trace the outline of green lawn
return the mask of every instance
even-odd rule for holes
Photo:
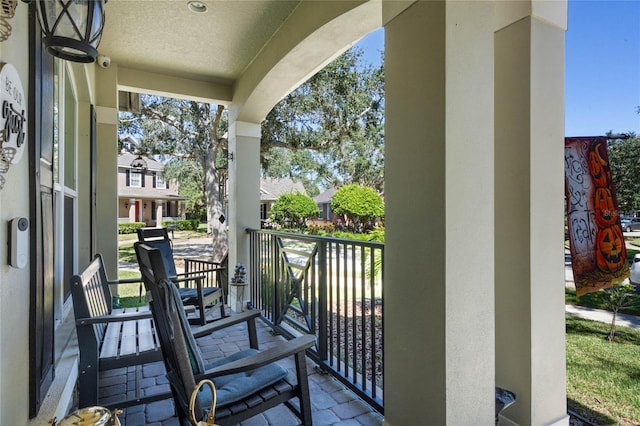
[[[606,339],[609,328],[608,324],[566,316],[567,393],[569,408],[598,425],[640,425],[640,331],[619,326],[615,342],[611,343]]]

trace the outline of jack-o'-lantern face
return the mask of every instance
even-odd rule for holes
[[[611,192],[608,188],[597,188],[595,194],[595,207],[596,221],[600,227],[607,227],[616,223],[618,219],[618,214],[614,204]]]
[[[606,171],[605,167],[607,163],[602,157],[599,151],[602,144],[598,144],[593,151],[589,153],[589,169],[596,187],[606,187],[608,184],[608,180]]]
[[[618,226],[612,226],[599,230],[597,235],[596,256],[597,265],[599,269],[605,272],[616,272],[624,263],[626,255],[624,240],[621,228]]]

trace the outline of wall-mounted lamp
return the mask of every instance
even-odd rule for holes
[[[87,63],[94,62],[98,54],[97,48],[100,42],[105,21],[104,3],[108,0],[37,0],[36,4],[37,14],[43,36],[42,42],[49,53],[62,59],[75,62]],[[33,0],[22,0],[27,3]]]
[[[147,205],[146,201],[143,205],[143,206],[146,210],[147,207]]]
[[[127,202],[125,202],[125,209],[128,209],[129,207],[129,203]]]
[[[233,161],[234,159],[234,153],[232,152],[228,152],[228,161]]]

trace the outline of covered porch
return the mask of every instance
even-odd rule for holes
[[[75,181],[67,180],[69,198],[70,232],[53,236],[53,202],[58,186],[36,167],[51,165],[37,156],[50,135],[39,127],[31,129],[29,143],[36,152],[12,168],[0,197],[3,221],[18,216],[28,216],[33,228],[27,269],[0,268],[0,314],[0,424],[37,423],[45,397],[61,398],[63,394],[48,395],[49,383],[63,378],[55,352],[66,344],[62,330],[73,316],[64,285],[67,269],[79,273],[95,252],[102,253],[111,278],[117,276],[117,140],[119,91],[158,94],[226,105],[229,112],[229,201],[228,220],[229,266],[250,262],[250,239],[246,229],[260,229],[259,193],[261,120],[282,97],[372,29],[385,27],[385,181],[384,318],[384,424],[490,425],[494,422],[495,386],[514,390],[519,400],[504,413],[506,424],[567,425],[565,378],[563,237],[563,147],[564,37],[567,1],[309,1],[207,2],[209,13],[200,16],[188,10],[186,2],[114,1],[106,4],[107,20],[100,52],[111,57],[110,66],[58,63],[69,88],[75,157],[68,157]],[[31,42],[37,23],[21,2],[13,21],[14,35],[0,46],[1,60],[15,64],[23,82],[29,82],[30,100],[39,113],[28,116],[35,127],[51,110],[52,91],[39,91],[46,72]],[[7,244],[1,244],[0,258],[7,259]],[[230,295],[231,306],[240,296],[233,290]]]

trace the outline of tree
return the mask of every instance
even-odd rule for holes
[[[336,59],[283,99],[267,116],[262,125],[262,163],[265,174],[272,177],[289,176],[303,182],[309,193],[318,193],[318,187],[325,188],[357,183],[383,190],[384,149],[384,71],[382,65],[376,67],[363,64],[363,51],[358,48],[352,48]]]
[[[336,191],[331,202],[331,211],[338,216],[342,217],[346,226],[360,232],[373,227],[373,219],[384,217],[384,203],[381,197],[373,188],[362,186],[356,184],[344,185]]]
[[[224,226],[218,219],[223,214],[224,183],[226,179],[226,159],[227,141],[222,136],[228,128],[227,116],[223,106],[147,95],[141,97],[141,113],[121,113],[119,134],[132,134],[140,140],[140,150],[147,154],[169,155],[173,158],[166,164],[166,173],[168,177],[181,177],[188,176],[191,181],[190,186],[181,181],[182,186],[194,188],[199,186],[207,207],[207,221],[212,232],[214,252],[226,252],[227,238]]]
[[[306,220],[313,218],[317,218],[319,214],[319,208],[313,199],[307,195],[298,192],[296,193],[287,193],[280,196],[271,207],[269,215],[271,220],[283,227],[295,229],[302,229],[306,227]]]
[[[608,154],[612,178],[616,188],[616,196],[620,210],[628,213],[637,212],[640,208],[640,138],[636,137],[635,134],[630,134],[628,138],[624,139],[610,139],[608,146]]]
[[[612,342],[615,338],[616,330],[616,321],[618,312],[624,308],[628,308],[638,304],[635,300],[631,298],[635,292],[635,287],[628,283],[615,283],[609,289],[601,290],[597,293],[602,301],[606,308],[612,312],[612,319],[608,336],[608,340]]]

